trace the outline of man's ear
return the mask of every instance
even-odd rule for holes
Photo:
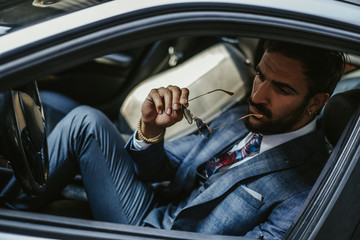
[[[307,108],[307,112],[311,114],[310,115],[315,113],[319,111],[325,104],[328,100],[330,96],[329,95],[329,94],[324,92],[322,93],[318,93],[316,94],[310,99],[309,104]]]

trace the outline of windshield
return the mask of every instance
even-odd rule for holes
[[[52,18],[71,12],[75,11],[104,2],[108,1],[110,0],[0,0],[0,36],[10,32],[18,29],[25,26],[31,25],[38,22],[43,21],[47,19]]]

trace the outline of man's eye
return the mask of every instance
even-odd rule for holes
[[[285,89],[281,87],[279,87],[277,88],[280,93],[284,95],[288,95],[291,93]]]
[[[260,72],[256,72],[256,76],[262,81],[266,80],[265,79],[261,74]]]

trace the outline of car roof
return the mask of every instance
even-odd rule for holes
[[[231,21],[237,21],[241,23],[257,23],[262,26],[261,31],[266,33],[266,26],[283,29],[282,36],[290,36],[289,31],[307,32],[311,34],[315,34],[326,40],[329,36],[333,38],[332,42],[346,51],[355,49],[354,53],[358,54],[357,48],[359,40],[360,29],[359,6],[339,1],[319,0],[288,1],[278,0],[269,1],[265,0],[170,0],[134,1],[114,0],[63,15],[21,28],[0,37],[0,79],[11,75],[19,67],[16,62],[20,55],[24,59],[32,53],[37,54],[47,47],[54,46],[59,42],[74,40],[79,36],[97,32],[101,28],[117,27],[126,23],[132,23],[138,20],[147,19],[156,17],[162,21],[169,21],[164,16],[195,15],[193,19],[210,20],[211,17],[206,18],[212,14],[212,20],[219,21],[216,14],[227,17],[232,14]],[[245,30],[251,31],[252,36],[266,36],[250,27]],[[343,45],[343,39],[347,40],[347,44]],[[299,41],[307,39],[305,35]],[[51,56],[48,54],[43,53],[43,56]],[[292,40],[297,39],[293,35]],[[267,22],[270,17],[271,23]],[[42,61],[47,61],[43,57]],[[240,15],[241,21],[238,21]]]
[[[108,0],[106,0],[39,0],[35,0],[31,1],[27,0],[14,0],[10,1],[6,0],[0,0],[0,35],[2,35],[20,28],[27,26],[53,18],[62,15],[92,6]]]
[[[271,1],[263,0],[228,0],[224,1],[214,0],[163,0],[141,1],[129,1],[117,0],[108,2],[99,0],[78,1],[87,3],[81,4],[68,4],[60,5],[60,3],[66,3],[71,1],[65,0],[53,1],[55,5],[59,5],[59,7],[49,5],[45,5],[52,10],[46,13],[33,11],[33,15],[39,15],[31,20],[18,24],[20,17],[16,16],[25,13],[21,11],[11,11],[8,15],[13,13],[15,16],[6,22],[4,10],[0,10],[0,33],[11,33],[12,29],[16,30],[20,29],[26,32],[32,31],[29,41],[49,35],[55,34],[59,32],[79,27],[90,22],[99,21],[116,15],[140,11],[147,9],[158,9],[158,11],[170,10],[174,12],[181,10],[202,8],[204,10],[218,9],[230,7],[234,10],[237,6],[240,11],[256,12],[258,11],[270,14],[278,15],[284,14],[289,18],[297,19],[301,16],[308,15],[308,21],[316,22],[322,19],[327,19],[329,25],[339,22],[345,23],[345,25],[340,27],[356,28],[360,27],[360,20],[359,15],[360,7],[353,4],[342,1],[316,0],[292,1],[275,0]],[[35,0],[31,6],[36,9],[36,3],[47,2],[46,0],[43,1]],[[38,23],[35,28],[30,27],[33,23]],[[27,11],[27,16],[30,13],[24,7],[23,11]],[[32,29],[27,31],[24,25]],[[89,6],[98,4],[103,3],[97,6],[89,7]],[[59,17],[54,19],[50,17]],[[57,26],[56,28],[49,26]],[[15,42],[12,42],[13,47]],[[165,7],[171,5],[172,7]]]

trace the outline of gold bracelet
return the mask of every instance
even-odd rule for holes
[[[139,119],[138,126],[138,131],[137,131],[139,138],[147,143],[152,143],[152,144],[160,142],[164,137],[165,133],[165,131],[163,131],[159,137],[155,139],[150,139],[144,136],[141,130],[141,119]]]

